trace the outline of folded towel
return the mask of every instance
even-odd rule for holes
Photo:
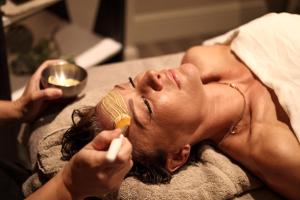
[[[168,199],[172,200],[191,199],[231,199],[242,196],[250,191],[263,190],[262,194],[268,195],[274,199],[279,199],[276,195],[264,188],[264,185],[254,176],[209,145],[204,145],[199,148],[198,154],[200,161],[183,169],[179,173],[175,174],[169,184],[145,184],[133,177],[129,177],[124,180],[118,193],[111,193],[103,199],[125,199],[129,200],[144,199]],[[55,175],[67,162],[61,160],[61,139],[66,129],[59,129],[46,137],[42,140],[38,148],[37,164],[36,173],[23,184],[23,194],[28,195],[38,188],[49,179]]]

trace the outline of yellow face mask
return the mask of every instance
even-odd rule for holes
[[[113,90],[111,90],[107,95],[103,97],[100,103],[100,107],[104,114],[105,115],[111,119],[114,123],[115,128],[122,128],[126,125],[129,125],[130,123],[130,119],[131,119],[125,102],[122,96],[117,92]]]

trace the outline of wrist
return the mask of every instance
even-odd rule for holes
[[[51,200],[55,199],[58,200],[78,200],[81,198],[78,198],[73,195],[72,194],[69,189],[65,184],[63,179],[63,175],[62,172],[59,172],[56,176],[51,179],[44,185],[36,191],[26,198],[26,200],[34,200],[38,199]]]
[[[71,199],[76,200],[81,200],[85,198],[85,197],[81,192],[80,188],[76,188],[74,185],[74,181],[72,179],[71,171],[69,164],[70,166],[70,162],[68,162],[60,172],[61,173],[59,177],[61,178],[61,180],[64,190],[68,195]]]
[[[24,114],[25,112],[23,104],[24,105],[22,102],[23,102],[22,97],[18,99],[11,102],[12,103],[12,107],[14,114],[14,119],[20,121],[22,121],[23,123],[24,119]]]
[[[80,196],[76,194],[75,193],[72,188],[65,180],[64,173],[63,175],[63,170],[62,170],[55,176],[57,188],[57,194],[56,198],[59,199],[64,199],[81,200],[85,198],[80,198]]]
[[[13,121],[11,120],[17,121],[21,120],[23,115],[22,111],[19,106],[17,102],[15,101],[0,101],[0,109],[1,113],[2,113],[0,117],[0,121]]]

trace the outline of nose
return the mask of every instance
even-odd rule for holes
[[[141,85],[141,90],[145,90],[150,89],[157,91],[161,91],[163,89],[162,78],[160,73],[154,70],[150,70],[146,72],[145,73],[143,77],[142,76],[140,87]]]

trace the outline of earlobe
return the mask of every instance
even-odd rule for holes
[[[170,153],[167,155],[166,168],[167,168],[169,172],[174,172],[181,167],[186,163],[189,157],[191,148],[190,144],[186,144],[185,146],[181,148],[178,152],[174,153]]]

